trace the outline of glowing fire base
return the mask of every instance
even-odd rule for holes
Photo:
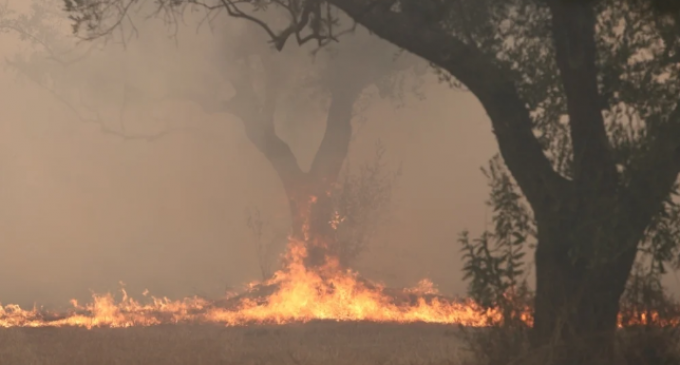
[[[326,265],[315,270],[309,270],[302,264],[306,254],[304,245],[291,243],[286,258],[287,265],[266,282],[250,284],[245,292],[237,295],[233,294],[219,301],[211,301],[196,297],[179,300],[150,297],[147,303],[141,303],[131,298],[122,289],[122,299],[117,302],[111,294],[93,295],[93,302],[83,305],[72,300],[73,309],[66,313],[55,313],[38,309],[26,310],[14,305],[0,306],[0,327],[43,327],[47,326],[114,327],[147,326],[164,324],[191,323],[221,324],[231,326],[254,324],[278,324],[316,320],[396,322],[420,322],[454,324],[469,326],[485,326],[501,319],[500,313],[493,310],[484,310],[471,301],[455,301],[439,295],[430,280],[422,280],[416,288],[393,290],[359,279],[356,273],[339,267],[336,261],[329,259]],[[263,295],[262,290],[271,292]]]

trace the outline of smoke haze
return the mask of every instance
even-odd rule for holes
[[[102,130],[98,124],[83,120],[52,93],[9,68],[0,72],[0,96],[3,105],[0,125],[0,301],[4,304],[66,306],[70,298],[87,298],[90,290],[102,292],[118,289],[120,280],[134,297],[146,289],[158,296],[220,295],[227,289],[260,278],[252,234],[245,225],[245,209],[258,207],[274,232],[285,232],[290,220],[283,185],[267,160],[246,137],[242,123],[231,114],[206,114],[195,103],[163,97],[178,86],[201,87],[219,70],[231,67],[221,54],[228,51],[231,28],[197,30],[197,20],[179,26],[177,41],[169,37],[167,29],[157,21],[139,25],[139,35],[125,46],[114,44],[95,50],[61,75],[67,86],[63,90],[83,89],[108,127],[120,132],[119,120],[123,120],[128,134],[153,134],[167,129],[171,132],[153,140],[127,139]],[[382,229],[357,267],[365,276],[394,285],[411,285],[427,275],[446,293],[464,294],[457,236],[464,228],[478,233],[485,222],[488,187],[479,169],[497,150],[485,112],[471,94],[453,90],[429,70],[420,87],[423,101],[407,89],[402,107],[396,108],[394,101],[372,96],[364,109],[356,107],[355,132],[348,159],[351,167],[374,157],[376,141],[381,140],[392,168],[402,164],[402,174],[394,198],[397,203],[392,221]],[[304,170],[308,168],[324,133],[326,106],[310,98],[308,103],[289,104],[279,124],[279,135],[288,142]],[[20,40],[16,32],[0,33],[0,53],[3,58],[35,54],[25,41]],[[314,67],[305,51],[290,43],[284,52],[292,53],[280,70],[292,72]],[[134,86],[123,116],[118,117],[124,84]],[[31,60],[38,71],[55,72],[54,61]],[[10,0],[10,8],[28,12],[28,6]],[[222,16],[214,23],[238,21]],[[64,40],[69,33],[68,23],[63,24]],[[277,253],[283,252],[283,242],[279,243]],[[353,42],[350,35],[340,41]]]

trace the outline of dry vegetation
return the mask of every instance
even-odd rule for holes
[[[395,364],[422,365],[457,364],[462,349],[458,340],[456,327],[443,325],[316,322],[312,323],[277,326],[265,326],[234,328],[214,326],[169,326],[87,330],[76,328],[16,328],[0,330],[0,365],[78,365],[82,364],[161,365],[187,364],[194,365],[233,364],[320,365],[366,365]]]

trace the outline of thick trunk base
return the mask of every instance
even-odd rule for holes
[[[611,226],[608,222],[597,224],[586,224],[576,219],[576,224],[558,225],[539,228],[539,244],[536,251],[536,287],[534,325],[530,333],[530,339],[533,350],[546,360],[545,365],[619,365],[621,360],[616,345],[620,299],[623,293],[635,259],[636,247],[627,245],[624,237],[602,233],[603,228]]]

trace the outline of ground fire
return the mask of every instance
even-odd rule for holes
[[[334,257],[327,257],[324,264],[312,269],[305,264],[308,250],[304,240],[309,238],[305,233],[305,239],[296,240],[291,238],[284,259],[284,268],[278,271],[267,281],[250,283],[242,293],[232,293],[220,300],[209,300],[197,297],[174,300],[149,296],[148,292],[142,293],[147,301],[138,301],[129,296],[125,290],[121,289],[122,298],[116,300],[112,294],[93,295],[91,303],[81,304],[72,299],[72,309],[66,312],[52,312],[41,308],[23,309],[16,305],[0,306],[0,327],[59,327],[70,326],[90,328],[99,327],[123,327],[186,323],[237,326],[264,324],[281,324],[316,320],[412,323],[417,322],[451,324],[474,327],[483,327],[500,323],[503,319],[501,309],[484,309],[472,300],[459,300],[441,295],[431,281],[424,279],[414,288],[393,289],[362,279],[356,272],[342,267]],[[633,322],[629,321],[624,325],[646,324],[655,320],[655,313],[640,313]],[[531,309],[526,308],[520,319],[528,325],[532,323]],[[679,326],[679,320],[669,324]]]
[[[417,287],[398,290],[391,290],[361,279],[354,271],[339,268],[332,259],[316,270],[308,270],[303,263],[306,253],[305,246],[298,242],[291,242],[286,257],[287,266],[265,282],[248,284],[248,289],[218,301],[211,301],[197,297],[178,300],[150,297],[145,304],[132,298],[122,289],[122,299],[115,300],[113,294],[93,295],[92,302],[82,305],[72,300],[73,309],[66,313],[52,313],[38,308],[26,310],[14,305],[6,305],[0,311],[0,326],[7,327],[23,326],[28,327],[56,326],[111,327],[145,326],[172,323],[209,323],[229,325],[278,324],[315,320],[448,323],[472,326],[485,326],[489,321],[500,320],[500,314],[493,310],[483,310],[470,301],[455,301],[439,295],[431,282],[427,280],[421,281]]]

